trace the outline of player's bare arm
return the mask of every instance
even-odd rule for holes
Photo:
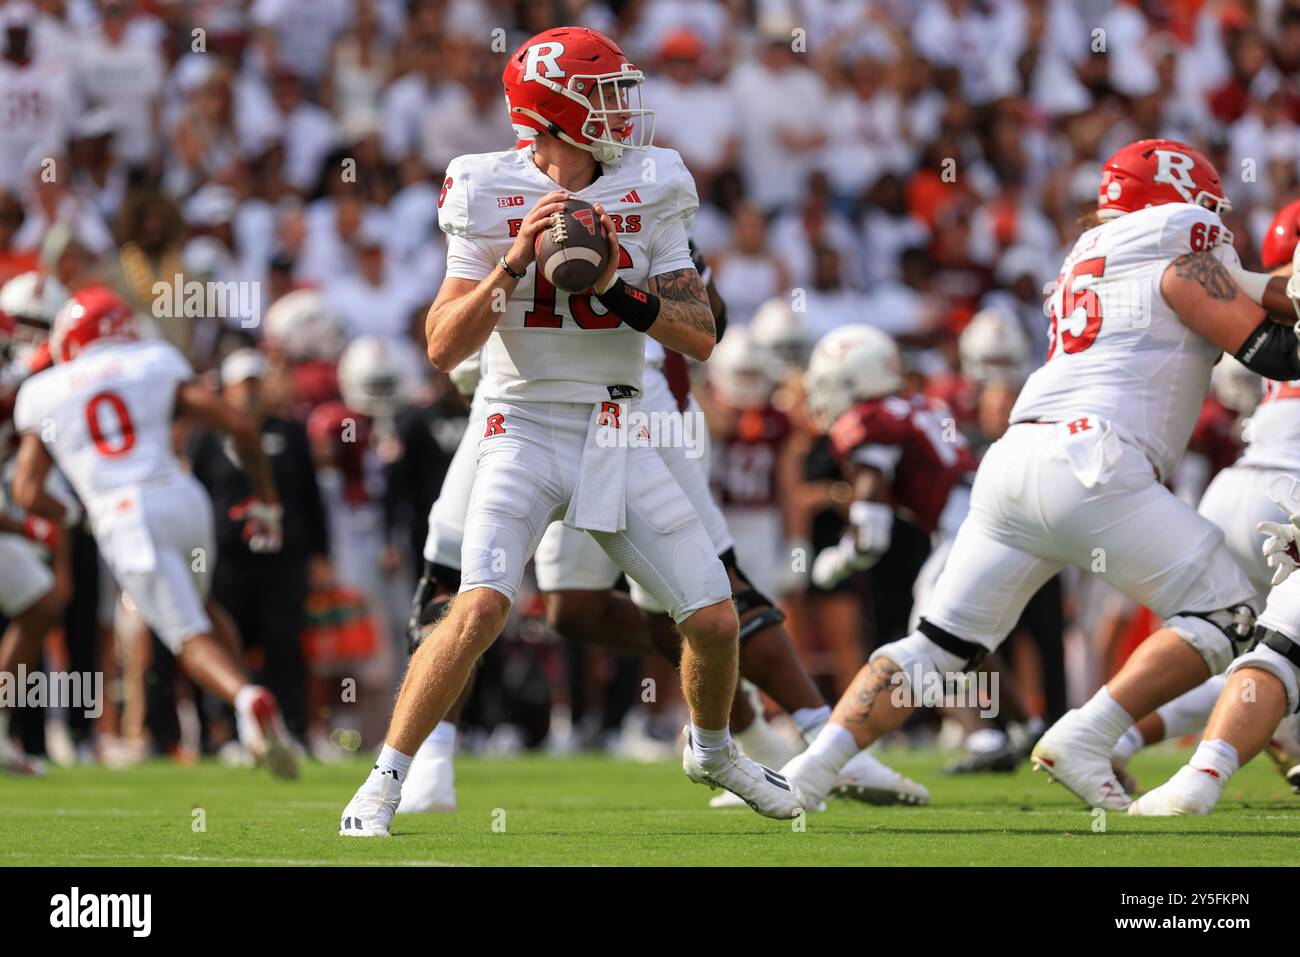
[[[660,297],[661,307],[658,321],[650,334],[666,346],[702,361],[707,359],[716,341],[716,326],[706,291],[695,268],[685,268],[650,278],[650,292]]]
[[[37,434],[25,433],[22,437],[16,456],[15,470],[12,482],[13,497],[18,506],[28,513],[62,524],[66,516],[66,507],[45,490],[45,482],[53,463],[48,451]]]
[[[617,232],[611,219],[602,206],[596,205],[611,250],[604,266],[593,285],[599,301],[631,326],[659,341],[666,347],[699,361],[707,360],[717,340],[715,319],[708,295],[696,269],[689,267],[650,277],[648,292],[628,286],[617,277],[617,268],[620,258]]]
[[[542,197],[527,214],[510,249],[488,276],[478,281],[452,277],[445,279],[426,317],[425,328],[428,359],[438,371],[448,372],[481,348],[505,313],[503,305],[535,258],[536,240],[539,233],[550,225],[553,214],[563,209],[567,191],[555,190]]]
[[[176,410],[179,415],[187,415],[207,426],[230,435],[235,445],[243,467],[252,484],[255,495],[264,503],[277,503],[279,499],[269,463],[262,449],[260,429],[254,420],[228,403],[225,399],[195,381],[181,384],[177,391]]]
[[[1160,287],[1163,298],[1187,327],[1236,358],[1253,371],[1267,378],[1286,381],[1300,377],[1300,361],[1293,329],[1269,318],[1265,310],[1241,291],[1224,265],[1209,251],[1200,251],[1181,256],[1165,270]]]

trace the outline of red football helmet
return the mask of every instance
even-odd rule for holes
[[[1297,244],[1300,239],[1300,200],[1295,200],[1280,209],[1269,225],[1261,245],[1261,258],[1264,269],[1270,271],[1291,261]]]
[[[592,29],[565,27],[544,31],[529,39],[510,57],[502,77],[512,123],[527,130],[547,132],[588,151],[601,163],[617,163],[625,149],[645,149],[652,144],[654,127],[652,110],[640,107],[640,88],[645,75],[628,61],[628,57],[615,42]]]
[[[1221,215],[1232,208],[1224,193],[1221,177],[1210,161],[1198,150],[1175,140],[1163,139],[1148,139],[1134,142],[1117,151],[1103,166],[1098,202],[1099,214],[1105,219],[1151,206],[1173,203],[1188,203],[1204,207]]]
[[[134,340],[139,338],[139,331],[134,313],[122,298],[108,286],[98,285],[89,287],[71,297],[56,315],[50,341],[53,356],[56,362],[69,362],[91,343],[103,340]]]

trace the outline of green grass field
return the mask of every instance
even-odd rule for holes
[[[355,840],[336,837],[339,813],[366,769],[362,763],[340,767],[308,766],[300,782],[273,781],[264,773],[226,768],[210,761],[187,769],[160,760],[130,771],[53,769],[44,780],[0,779],[0,864],[7,865],[853,865],[1289,865],[1300,861],[1300,803],[1262,757],[1234,778],[1216,815],[1197,819],[1137,819],[1111,812],[1099,834],[1089,811],[1026,766],[1014,775],[947,778],[940,754],[889,752],[888,761],[930,786],[934,803],[926,808],[872,807],[835,800],[824,814],[809,815],[803,833],[745,810],[709,810],[707,789],[690,784],[672,764],[641,765],[594,757],[563,759],[537,757],[500,761],[465,758],[458,765],[460,811],[452,815],[399,816],[392,840]],[[1140,755],[1132,768],[1145,785],[1159,784],[1187,758],[1184,750],[1163,750]],[[194,831],[195,809],[202,809],[206,832]]]

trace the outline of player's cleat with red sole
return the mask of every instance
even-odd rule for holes
[[[237,723],[240,739],[259,764],[265,764],[274,776],[287,779],[296,779],[300,773],[300,758],[299,753],[286,729],[275,696],[266,688],[257,688],[244,707],[236,709]]]
[[[1118,781],[1111,763],[1110,749],[1104,749],[1091,742],[1086,731],[1077,726],[1076,711],[1070,711],[1047,731],[1034,747],[1031,760],[1035,771],[1045,771],[1051,780],[1061,784],[1091,807],[1123,811],[1131,804],[1131,799]]]
[[[797,785],[778,772],[758,764],[741,753],[733,740],[729,744],[727,757],[715,766],[706,769],[695,756],[688,734],[683,756],[683,770],[691,781],[714,788],[723,788],[738,796],[756,812],[766,817],[781,819],[793,819],[808,806]]]

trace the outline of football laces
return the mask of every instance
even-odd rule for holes
[[[553,214],[553,223],[551,229],[551,239],[552,243],[558,246],[564,245],[567,241],[567,227],[565,211],[561,210]]]

